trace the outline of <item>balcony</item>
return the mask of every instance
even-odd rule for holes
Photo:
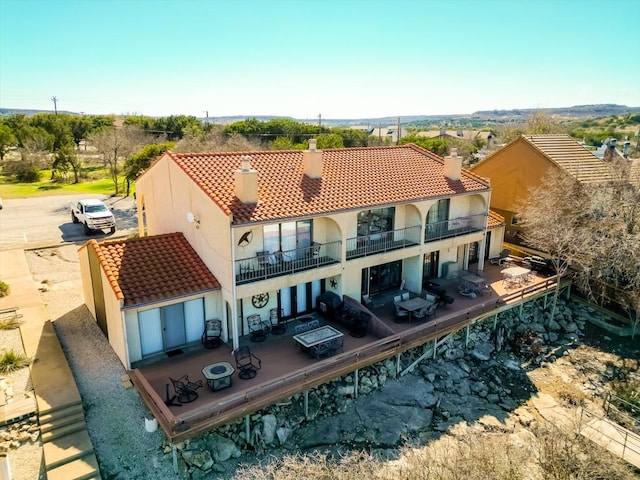
[[[374,233],[347,239],[346,245],[347,249],[346,256],[347,260],[373,255],[399,249],[415,246],[420,244],[420,226],[415,226],[401,229]]]
[[[427,224],[425,231],[425,242],[430,242],[464,235],[475,232],[480,232],[485,229],[487,218],[487,214],[479,214],[477,215],[467,216],[434,223]]]
[[[271,252],[256,252],[255,257],[236,260],[235,264],[236,280],[237,285],[259,281],[279,276],[288,275],[341,262],[341,242],[337,241],[323,244],[315,243],[308,247],[290,250]]]

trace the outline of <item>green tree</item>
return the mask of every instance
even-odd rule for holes
[[[93,124],[91,119],[85,116],[74,116],[69,120],[70,128],[73,140],[73,141],[78,149],[81,141],[86,138],[88,134],[93,128]]]
[[[294,145],[290,138],[284,137],[278,137],[270,143],[270,148],[273,150],[289,150],[298,149],[299,145]]]
[[[430,138],[414,135],[410,136],[406,136],[401,139],[399,143],[401,145],[405,145],[411,143],[422,147],[438,155],[445,156],[448,152],[449,147],[449,143],[447,140],[438,138]]]
[[[153,161],[162,155],[167,151],[172,149],[176,143],[173,142],[166,142],[168,143],[147,145],[142,148],[139,153],[132,155],[125,160],[124,167],[124,172],[126,180],[126,196],[129,196],[130,192],[130,183],[135,181],[136,178],[150,166]]]
[[[74,182],[75,184],[79,183],[79,176],[81,168],[81,162],[73,146],[73,143],[67,143],[60,148],[55,154],[53,164],[53,169],[65,173],[71,169],[74,174]]]
[[[27,116],[23,114],[14,114],[4,119],[3,122],[6,125],[11,129],[17,140],[18,147],[24,147],[24,140],[27,135],[26,131],[29,126],[29,121]]]
[[[17,145],[17,139],[10,127],[0,122],[0,160],[4,160],[4,156],[9,149]]]
[[[317,139],[317,146],[319,149],[336,148],[344,148],[343,142],[343,138],[338,134],[333,133],[331,134],[327,134],[319,135]]]
[[[59,149],[71,139],[73,139],[70,122],[71,116],[64,114],[40,113],[33,116],[30,121],[30,126],[42,128],[47,131],[53,138],[53,143],[51,151],[55,151]]]

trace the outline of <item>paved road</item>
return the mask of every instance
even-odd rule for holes
[[[62,195],[16,199],[3,199],[3,208],[0,212],[0,249],[4,250],[17,247],[28,248],[44,245],[72,242],[81,242],[93,238],[103,240],[110,237],[110,234],[96,233],[89,236],[84,234],[82,224],[73,224],[70,215],[70,203],[75,200],[86,198],[98,198],[104,201],[115,215],[117,231],[114,236],[129,235],[137,232],[137,221],[135,203],[132,197],[123,198],[100,195],[81,195]]]

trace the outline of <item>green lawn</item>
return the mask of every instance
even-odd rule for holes
[[[21,198],[35,196],[57,195],[83,193],[94,195],[98,194],[113,195],[115,191],[113,182],[108,178],[104,178],[92,179],[100,176],[98,172],[93,172],[88,179],[81,179],[80,183],[76,184],[70,183],[63,183],[50,180],[51,174],[51,170],[43,170],[41,173],[41,180],[33,183],[22,183],[18,182],[12,177],[0,175],[0,197],[5,199],[14,198]],[[125,194],[122,177],[119,181],[121,187],[120,194]],[[130,193],[133,194],[133,185]]]

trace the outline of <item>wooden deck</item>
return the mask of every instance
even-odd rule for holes
[[[218,348],[209,350],[201,348],[134,369],[129,372],[132,381],[169,439],[174,442],[187,439],[283,400],[294,394],[329,381],[461,329],[476,321],[496,314],[531,297],[545,294],[555,287],[558,278],[537,278],[523,289],[506,291],[502,284],[501,267],[486,265],[483,274],[490,286],[490,291],[474,299],[460,295],[455,281],[440,284],[456,299],[453,304],[437,308],[436,318],[427,322],[400,324],[394,323],[393,292],[375,297],[368,334],[361,338],[352,337],[340,323],[323,321],[344,333],[344,350],[329,358],[316,360],[300,350],[293,339],[295,319],[291,323],[284,335],[269,335],[265,342],[253,343],[243,336],[240,343],[250,345],[252,353],[261,359],[262,367],[255,378],[247,380],[239,379],[237,371],[233,374],[231,387],[215,391],[210,390],[202,374],[202,367],[217,362],[228,362],[236,367],[230,346],[225,344]],[[199,396],[195,401],[177,406],[165,406],[168,391],[173,397],[173,388],[168,377],[179,378],[186,373],[190,380],[203,380],[203,387],[198,390]],[[365,309],[359,302],[346,298],[344,302],[352,302]]]

